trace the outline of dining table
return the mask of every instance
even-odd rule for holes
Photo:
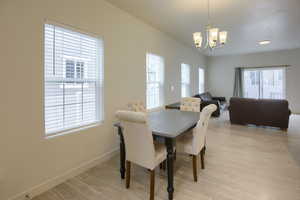
[[[167,110],[163,110],[152,112],[147,113],[148,117],[148,126],[152,131],[153,137],[159,141],[164,142],[167,152],[167,171],[168,185],[167,189],[168,195],[168,199],[171,200],[173,199],[174,187],[174,168],[173,164],[174,160],[174,146],[176,142],[176,138],[184,134],[189,130],[196,126],[196,125],[199,120],[200,116],[200,112],[192,112],[169,109],[165,109]],[[118,129],[118,133],[120,140],[120,170],[121,178],[124,179],[125,177],[125,173],[126,149],[122,130],[122,124],[119,122],[117,122],[113,125]]]

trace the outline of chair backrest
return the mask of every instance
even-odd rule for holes
[[[155,150],[153,140],[152,131],[148,128],[147,121],[147,115],[146,113],[130,111],[118,111],[116,114],[117,118],[121,121],[121,125],[123,128],[123,135],[125,143],[126,149],[126,159],[137,164],[146,168],[154,168],[155,162]]]
[[[182,98],[181,103],[180,110],[183,111],[200,112],[200,108],[201,100],[200,98],[188,97],[184,97],[186,98]]]
[[[137,112],[147,112],[147,110],[143,102],[142,101],[138,101],[136,102],[132,102],[128,104],[128,108],[132,111]]]
[[[193,142],[192,147],[194,152],[198,154],[203,147],[204,147],[205,143],[206,134],[209,121],[212,114],[217,108],[217,106],[213,104],[207,105],[209,106],[204,107],[200,114],[200,118],[196,126],[193,130]]]

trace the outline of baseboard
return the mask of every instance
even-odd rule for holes
[[[116,148],[111,151],[106,153],[103,155],[91,160],[84,163],[83,163],[77,167],[73,168],[62,174],[53,178],[49,179],[46,181],[23,192],[8,199],[9,200],[26,200],[26,195],[30,198],[27,198],[28,199],[30,199],[42,193],[47,191],[52,188],[60,184],[73,177],[78,175],[87,170],[95,166],[108,160],[118,153],[119,148]]]

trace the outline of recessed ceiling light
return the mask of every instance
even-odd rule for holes
[[[260,41],[259,44],[262,45],[266,45],[271,43],[271,41],[267,40],[263,40],[265,41]]]

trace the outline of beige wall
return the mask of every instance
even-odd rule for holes
[[[0,39],[1,81],[0,119],[1,125],[0,156],[0,199],[4,200],[29,189],[49,179],[60,175],[70,169],[104,154],[117,147],[117,138],[113,131],[112,124],[114,120],[114,114],[117,109],[123,108],[130,100],[145,99],[145,67],[146,51],[163,56],[165,60],[165,98],[167,103],[174,102],[180,99],[180,63],[184,62],[193,66],[192,79],[194,94],[197,88],[196,66],[205,67],[205,57],[199,55],[198,52],[185,46],[157,30],[102,0],[0,0],[0,19],[1,35]],[[78,132],[49,139],[44,139],[43,123],[43,24],[45,18],[78,27],[87,32],[95,33],[104,39],[105,49],[105,120],[103,125]],[[175,92],[170,91],[170,85],[175,85]]]
[[[221,96],[225,96],[229,99],[233,95],[234,75],[234,67],[253,67],[260,66],[285,65],[291,65],[291,67],[287,68],[286,77],[286,86],[287,98],[290,103],[290,107],[292,111],[296,113],[300,113],[300,94],[299,90],[300,82],[300,49],[296,49],[292,50],[278,51],[272,52],[260,53],[243,55],[210,57],[208,60],[208,82],[207,89],[211,91],[214,95]]]

